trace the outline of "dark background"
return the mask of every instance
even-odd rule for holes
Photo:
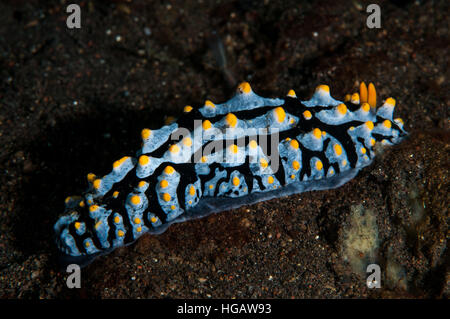
[[[68,298],[72,297],[241,298],[367,298],[440,298],[449,296],[448,240],[449,174],[449,106],[448,101],[449,1],[377,1],[381,8],[381,29],[368,29],[366,23],[368,2],[362,1],[81,1],[81,29],[68,29],[66,8],[70,1],[2,1],[0,8],[0,298]],[[338,99],[356,91],[360,81],[374,82],[380,102],[390,96],[398,101],[394,116],[403,118],[410,137],[402,144],[379,153],[374,164],[364,170],[354,179],[338,189],[306,193],[273,200],[173,226],[161,236],[144,236],[135,244],[100,258],[82,271],[82,289],[68,290],[65,285],[66,274],[58,269],[52,226],[64,208],[64,198],[84,192],[87,173],[106,174],[115,160],[125,155],[133,155],[140,143],[139,133],[143,127],[158,128],[168,116],[178,116],[186,104],[201,106],[207,98],[219,103],[231,97],[237,84],[246,79],[258,94],[273,97],[284,96],[292,87],[301,99],[308,99],[318,84],[328,84],[334,97]],[[382,270],[382,289],[368,290],[365,284],[365,266],[371,263],[378,263]],[[226,62],[218,57],[221,42]]]

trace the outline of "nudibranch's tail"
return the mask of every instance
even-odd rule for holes
[[[98,256],[109,252],[115,248],[132,243],[144,233],[158,234],[166,230],[170,224],[204,216],[222,210],[290,194],[338,187],[355,176],[360,169],[370,164],[375,154],[373,147],[378,141],[383,145],[396,144],[406,136],[402,120],[393,118],[395,99],[389,98],[377,109],[377,97],[374,85],[361,83],[359,92],[345,97],[343,102],[331,97],[328,85],[320,85],[310,100],[302,102],[291,89],[283,99],[264,98],[254,93],[248,83],[244,82],[238,88],[236,96],[221,105],[207,100],[202,107],[185,106],[182,118],[157,130],[143,129],[141,135],[143,143],[135,158],[126,156],[113,163],[112,172],[102,177],[88,173],[89,188],[82,197],[67,197],[66,210],[54,226],[57,244],[63,254],[62,263],[77,263],[84,266]],[[275,139],[278,144],[265,146],[263,142]],[[280,164],[275,169],[274,163]]]

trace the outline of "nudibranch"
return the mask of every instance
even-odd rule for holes
[[[100,177],[91,173],[87,175],[89,187],[83,196],[73,196],[66,199],[66,210],[54,226],[57,245],[67,263],[87,264],[96,257],[133,242],[144,233],[158,234],[166,230],[170,224],[183,221],[277,197],[308,191],[336,188],[355,177],[358,171],[373,161],[375,144],[388,145],[399,143],[407,134],[400,118],[393,119],[395,100],[389,97],[378,109],[374,84],[360,83],[359,93],[344,96],[344,101],[334,100],[327,85],[319,85],[310,100],[301,101],[291,89],[285,98],[264,98],[254,93],[248,82],[238,85],[236,95],[225,103],[216,104],[208,100],[200,107],[185,106],[181,118],[156,130],[142,129],[142,146],[135,157],[126,156],[114,162],[110,173]]]

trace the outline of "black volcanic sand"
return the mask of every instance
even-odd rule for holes
[[[143,1],[82,1],[82,29],[69,30],[66,26],[66,4],[62,1],[8,1],[0,3],[0,298],[90,298],[94,297],[145,298],[259,298],[381,298],[449,298],[448,240],[449,198],[449,79],[448,66],[449,46],[448,1],[380,1],[382,24],[380,29],[366,28],[366,3],[358,1],[253,1],[239,2],[179,1],[145,5]],[[106,175],[115,159],[132,154],[139,148],[141,128],[161,126],[167,116],[178,116],[186,104],[200,106],[207,98],[218,103],[231,97],[238,82],[247,79],[258,94],[273,97],[285,95],[292,87],[303,100],[309,98],[318,84],[330,84],[332,95],[340,99],[356,90],[360,81],[375,82],[380,102],[391,95],[398,101],[394,116],[403,118],[410,137],[400,145],[380,151],[374,164],[361,171],[352,181],[337,189],[307,193],[276,199],[172,226],[161,236],[144,236],[134,244],[100,258],[82,271],[82,288],[70,290],[65,285],[67,274],[58,270],[52,226],[63,209],[65,196],[80,194],[86,187],[85,175],[89,172]],[[373,262],[381,266],[382,289],[367,289],[365,267]],[[226,65],[217,60],[217,40],[223,43]]]

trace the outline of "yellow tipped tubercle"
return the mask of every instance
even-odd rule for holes
[[[291,140],[290,142],[290,146],[294,149],[298,149],[299,148],[299,144],[297,140]]]
[[[404,125],[404,120],[403,122],[402,118],[397,118],[393,120],[398,124],[403,125]]]
[[[96,179],[95,181],[94,179],[93,186],[97,191],[100,187],[101,185],[101,179]]]
[[[206,100],[205,102],[205,106],[212,108],[215,108],[215,104],[211,101],[210,100]]]
[[[274,114],[276,119],[278,123],[280,123],[284,122],[286,115],[286,114],[283,108],[282,107],[278,107],[274,109]]]
[[[229,149],[232,153],[237,154],[238,152],[238,146],[234,144],[230,146]]]
[[[228,126],[232,128],[236,127],[238,120],[236,116],[232,113],[228,113],[225,118],[225,121]]]
[[[334,150],[336,155],[339,156],[342,154],[342,148],[339,144],[335,144],[334,146]]]
[[[189,194],[192,196],[194,196],[196,194],[196,190],[194,186],[191,186],[189,190]]]
[[[168,175],[170,175],[174,173],[175,169],[171,166],[167,166],[164,170],[164,174],[165,173]]]
[[[313,130],[313,134],[316,139],[320,139],[322,137],[322,133],[320,129],[316,128]]]
[[[393,107],[397,104],[396,103],[395,99],[394,99],[390,97],[391,98],[386,99],[385,104],[389,105]]]
[[[173,144],[169,147],[169,151],[173,154],[177,154],[180,150],[179,146],[177,144]]]
[[[144,166],[148,164],[150,160],[148,156],[146,155],[141,155],[139,159],[139,164],[142,166]]]
[[[238,87],[238,91],[239,93],[248,94],[252,91],[250,84],[247,82],[242,82]]]
[[[147,183],[145,181],[141,181],[138,183],[138,187],[141,188],[145,187]]]
[[[323,164],[319,159],[316,163],[316,169],[320,171],[321,169],[322,171],[323,165]]]
[[[163,200],[167,202],[169,202],[171,198],[170,194],[168,193],[164,193],[163,196]]]
[[[318,86],[317,86],[315,91],[317,92],[321,91],[322,92],[330,94],[328,93],[330,93],[330,89],[328,85],[320,85]]]
[[[205,120],[204,122],[203,120],[202,126],[203,130],[207,130],[211,128],[212,125],[210,121],[209,120]]]
[[[151,135],[151,130],[149,129],[143,129],[141,132],[141,136],[143,140],[144,140],[148,139]]]
[[[366,126],[370,131],[373,130],[374,126],[374,123],[372,121],[368,121],[366,122],[365,123]]]
[[[165,188],[168,187],[169,184],[167,180],[161,180],[160,185],[161,188]]]
[[[268,165],[267,159],[266,161],[263,157],[262,159],[261,157],[260,162],[261,167],[266,168]]]
[[[342,103],[337,106],[337,110],[341,115],[345,115],[347,112],[347,106],[343,103]]]
[[[360,97],[358,93],[354,93],[353,95],[352,93],[351,99],[351,103],[355,104],[359,104],[360,102]]]
[[[87,180],[92,183],[95,179],[96,177],[96,175],[92,173],[89,173],[87,176]]]
[[[188,147],[190,147],[192,144],[192,139],[189,137],[187,137],[183,139],[183,144]]]
[[[370,105],[366,102],[362,104],[361,109],[365,112],[369,112],[370,108]]]
[[[118,160],[113,163],[113,168],[116,169],[120,167],[129,157],[127,155],[126,157],[122,157],[122,158]]]
[[[310,111],[308,110],[307,110],[303,112],[303,115],[306,120],[308,120],[312,118],[312,115]]]

